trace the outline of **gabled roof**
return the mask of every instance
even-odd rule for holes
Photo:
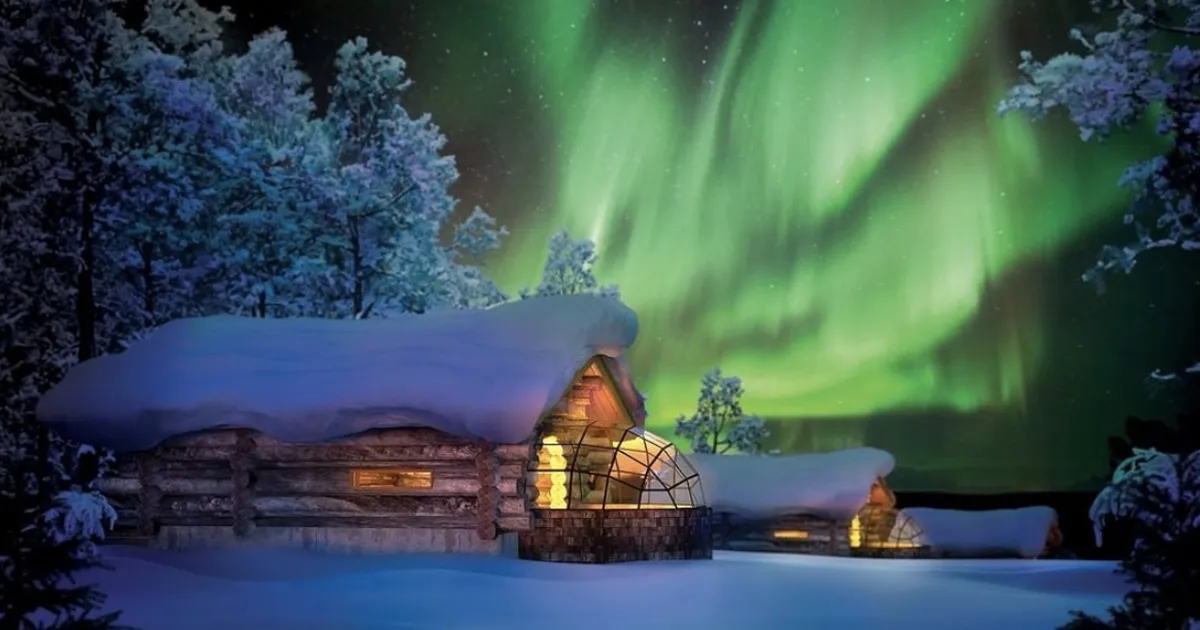
[[[627,404],[639,401],[622,358],[638,334],[636,314],[617,300],[592,296],[559,296],[520,300],[484,310],[443,312],[368,320],[264,319],[225,316],[176,320],[166,324],[121,354],[100,357],[78,365],[38,403],[38,417],[65,437],[122,451],[144,450],[173,435],[226,426],[247,426],[284,441],[323,441],[371,429],[422,426],[500,443],[518,443],[531,436],[534,426],[593,357],[600,356]]]

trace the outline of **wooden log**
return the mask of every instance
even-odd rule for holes
[[[494,451],[498,459],[503,463],[516,462],[525,467],[534,456],[532,443],[522,443],[520,444],[498,444],[493,446]]]
[[[231,471],[230,462],[232,455],[218,461],[166,460],[156,458],[158,471],[160,478],[209,479],[228,479]]]
[[[477,515],[476,533],[481,540],[494,540],[498,535],[498,526],[500,493],[497,487],[499,479],[498,469],[499,461],[488,444],[480,444],[478,453],[475,459],[479,489],[477,495],[476,515]]]
[[[227,463],[235,452],[235,445],[197,445],[195,446],[159,446],[154,452],[155,457],[162,461]]]
[[[230,462],[232,477],[231,509],[234,518],[233,527],[235,535],[239,537],[247,537],[253,532],[255,525],[254,521],[256,514],[254,503],[256,491],[256,481],[254,472],[257,444],[253,433],[246,431],[238,433],[234,454]]]
[[[156,463],[154,458],[151,454],[145,453],[138,460],[138,469],[140,488],[138,496],[139,502],[139,533],[149,536],[157,533],[157,519],[159,515],[159,506],[162,496],[161,489],[157,486]]]
[[[255,471],[257,492],[264,495],[318,495],[337,496],[351,494],[405,495],[418,496],[473,496],[478,493],[479,484],[472,468],[470,478],[457,473],[449,474],[433,471],[432,486],[428,488],[355,488],[353,484],[353,468],[304,468],[282,469],[261,468]],[[518,476],[500,479],[498,487],[502,495],[518,496]]]
[[[261,516],[256,519],[256,527],[297,527],[392,528],[466,529],[473,529],[476,523],[476,519],[473,514],[461,517],[445,516],[421,516],[402,514],[369,516],[358,515],[348,516]]]
[[[221,513],[232,514],[234,507],[233,499],[228,495],[191,496],[171,495],[164,495],[160,504],[160,516],[177,515],[189,513],[207,514],[214,513]]]
[[[244,432],[253,432],[252,430],[236,428],[222,428],[173,436],[166,439],[160,444],[160,448],[165,447],[171,448],[180,447],[228,447],[232,449],[237,443],[239,435]]]
[[[190,495],[231,494],[233,487],[233,483],[227,472],[225,479],[200,479],[158,478],[156,485],[163,495]],[[103,494],[111,498],[132,495],[137,496],[142,490],[141,482],[137,479],[107,477],[98,479],[94,483],[94,487]]]
[[[473,497],[392,496],[346,495],[337,497],[321,496],[265,496],[261,495],[254,497],[253,508],[260,517],[324,515],[359,516],[384,515],[443,516],[469,516],[475,513],[477,499]]]
[[[498,503],[498,511],[500,515],[504,515],[523,514],[528,513],[529,503],[525,496],[506,496],[500,495]]]
[[[523,515],[501,515],[497,520],[497,525],[501,531],[510,532],[519,532],[532,530],[533,524],[532,514],[527,513]]]
[[[96,479],[93,483],[93,488],[109,497],[123,495],[137,495],[141,490],[141,483],[137,478],[115,477],[104,477]]]
[[[232,527],[234,523],[234,518],[230,515],[186,514],[174,514],[170,515],[164,515],[161,519],[160,526],[209,526]]]
[[[389,462],[423,461],[473,460],[479,448],[473,444],[464,444],[380,446],[349,444],[325,444],[319,445],[273,444],[260,446],[257,453],[258,460],[265,467],[276,463],[291,462],[357,464],[361,462]]]

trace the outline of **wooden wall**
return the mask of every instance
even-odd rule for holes
[[[242,429],[217,430],[173,438],[152,451],[119,457],[116,476],[100,480],[97,485],[112,501],[119,514],[114,538],[154,538],[163,527],[226,527],[238,538],[248,538],[261,528],[399,528],[472,530],[482,540],[491,540],[508,531],[525,531],[532,526],[524,495],[524,475],[530,453],[529,445],[496,445],[471,441],[428,428],[375,430],[333,443],[311,444],[282,443],[260,433]],[[354,469],[406,469],[432,472],[431,488],[355,488],[353,480]]]
[[[714,539],[714,548],[742,551],[778,551],[822,555],[849,555],[849,520],[835,520],[806,515],[791,515],[767,519],[748,519],[726,512],[713,514],[712,528]],[[773,534],[778,531],[803,531],[808,535],[803,538],[778,538]]]

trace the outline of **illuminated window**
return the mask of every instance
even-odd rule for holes
[[[780,530],[772,532],[772,537],[779,540],[804,540],[809,538],[809,532],[802,530]]]
[[[432,487],[433,479],[431,471],[400,469],[356,469],[352,471],[353,487],[359,489],[395,490],[428,488]]]
[[[531,460],[529,489],[534,507],[545,509],[666,509],[695,507],[705,505],[699,475],[671,443],[640,428],[623,429],[593,424],[550,422],[535,443],[535,458]]]
[[[851,548],[884,549],[893,549],[916,548],[922,546],[923,531],[911,519],[892,508],[883,508],[867,505],[852,520],[849,527],[849,543]]]

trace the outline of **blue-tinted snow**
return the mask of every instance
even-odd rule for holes
[[[887,560],[718,552],[714,561],[682,561],[597,566],[538,563],[508,559],[461,556],[348,557],[269,549],[163,552],[111,546],[104,551],[115,570],[87,573],[85,581],[97,581],[110,595],[109,604],[126,610],[123,621],[146,630],[262,630],[274,627],[295,630],[421,630],[567,628],[574,630],[630,630],[676,628],[707,630],[890,628],[933,630],[1050,630],[1065,621],[1072,607],[1098,613],[1118,600],[1124,588],[1109,562],[1009,560],[981,561]]]
[[[715,510],[749,516],[769,516],[790,513],[806,513],[838,518],[850,518],[862,507],[873,484],[878,477],[885,477],[895,468],[895,459],[889,452],[873,448],[863,447],[823,453],[770,456],[740,456],[705,454],[692,454],[687,457],[700,474],[708,503]]]
[[[1030,558],[1038,557],[1044,549],[1051,524],[1057,523],[1057,514],[1054,509],[1046,506],[1032,506],[1014,509],[971,511],[924,508],[906,508],[900,513],[910,518],[920,532],[918,539],[938,551],[969,556],[1000,552],[1011,553]],[[907,519],[900,518],[898,523],[904,523]]]
[[[226,316],[173,320],[120,354],[103,356],[78,365],[38,403],[38,417],[69,439],[124,451],[150,448],[168,436],[226,425],[248,426],[285,441],[321,441],[375,428],[425,426],[497,442],[518,442],[529,437],[537,420],[554,404],[578,369],[595,354],[619,358],[637,337],[637,315],[617,300],[583,295],[524,299],[483,310],[459,310],[367,320],[266,319]]]

